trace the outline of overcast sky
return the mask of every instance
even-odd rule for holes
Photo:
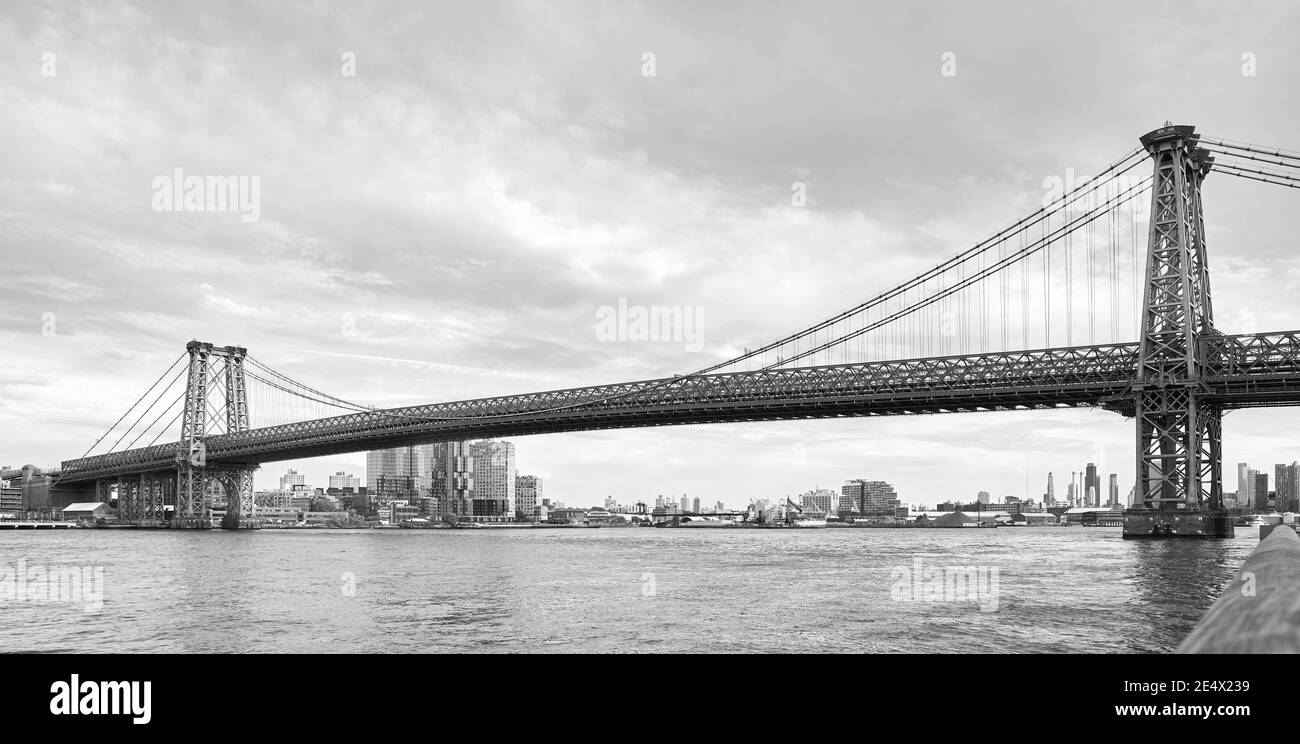
[[[288,375],[344,398],[385,407],[686,373],[799,328],[897,284],[1039,206],[1049,176],[1098,171],[1168,119],[1212,135],[1297,149],[1298,15],[1289,4],[926,3],[909,10],[869,8],[863,3],[296,3],[6,4],[0,18],[0,464],[49,464],[81,455],[194,338],[239,346]],[[913,504],[976,494],[1040,495],[1049,469],[1061,485],[1089,459],[1132,485],[1134,425],[1110,412],[1075,411],[699,426],[515,438],[520,472],[544,476],[548,495],[574,505],[685,494],[736,505],[863,477],[890,481]],[[1296,329],[1299,268],[1288,223],[1300,193],[1214,174],[1204,188],[1217,325],[1229,332]],[[255,222],[236,213],[156,211],[155,178],[185,174],[257,176],[261,195]],[[701,308],[702,345],[600,341],[597,312],[619,303]],[[1231,413],[1225,421],[1225,460],[1265,466],[1300,458],[1300,421],[1293,409]],[[362,475],[365,454],[264,465],[256,484],[268,488],[291,465],[319,487],[338,468]],[[807,205],[791,205],[792,183],[806,183]],[[941,74],[947,52],[957,74]]]

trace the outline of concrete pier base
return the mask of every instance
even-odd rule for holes
[[[1211,538],[1234,537],[1235,533],[1232,521],[1227,512],[1210,510],[1161,510],[1133,508],[1124,511],[1123,524],[1123,538]]]
[[[258,529],[259,525],[253,520],[245,518],[236,513],[227,513],[221,520],[220,528],[224,530],[237,530]]]

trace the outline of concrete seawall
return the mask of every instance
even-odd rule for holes
[[[1233,581],[1177,649],[1177,653],[1300,653],[1300,538],[1294,530],[1288,526],[1270,530],[1247,559]]]

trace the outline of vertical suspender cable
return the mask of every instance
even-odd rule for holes
[[[1109,241],[1110,277],[1109,288],[1108,307],[1111,323],[1111,343],[1119,342],[1118,314],[1117,301],[1118,278],[1117,223],[1116,210],[1112,209],[1109,215],[1109,226],[1110,230]]]
[[[1139,278],[1140,274],[1138,266],[1141,253],[1138,248],[1136,210],[1130,210],[1130,224],[1131,228],[1130,239],[1130,244],[1132,255],[1132,311],[1130,315],[1134,323],[1134,340],[1140,340],[1143,326],[1141,305],[1139,299]]]
[[[1066,346],[1073,346],[1073,337],[1072,333],[1073,321],[1073,272],[1072,231],[1065,234],[1065,270],[1066,292]]]
[[[1023,259],[1020,261],[1021,273],[1020,285],[1021,293],[1022,349],[1029,349],[1029,294],[1027,268],[1028,261]],[[1023,254],[1026,243],[1026,232],[1022,231],[1020,235],[1020,249]]]
[[[1051,264],[1050,259],[1052,246],[1048,244],[1043,251],[1044,281],[1044,348],[1051,348]],[[1042,240],[1046,240],[1046,227],[1044,223]]]
[[[1088,297],[1087,305],[1088,311],[1088,342],[1090,346],[1095,343],[1094,328],[1095,308],[1094,293],[1095,289],[1094,272],[1095,232],[1095,223],[1089,222],[1087,228],[1086,242],[1087,248],[1087,275]]]

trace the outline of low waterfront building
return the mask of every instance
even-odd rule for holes
[[[347,513],[335,511],[333,512],[309,512],[303,513],[303,522],[309,525],[318,525],[322,526],[339,525],[349,522],[350,517]]]
[[[303,513],[301,510],[296,509],[286,506],[270,506],[264,507],[260,506],[255,509],[255,516],[257,519],[271,522],[288,522],[295,523],[299,521]],[[214,520],[217,516],[214,510]]]
[[[1019,523],[1023,523],[1027,526],[1056,526],[1059,522],[1056,515],[1046,512],[1021,512],[1015,516],[1013,521]]]
[[[1123,522],[1123,509],[1109,509],[1093,507],[1075,507],[1064,512],[1060,517],[1062,524],[1076,525],[1121,526]]]
[[[588,510],[584,509],[568,508],[560,508],[550,511],[548,521],[552,523],[582,523],[587,520]]]
[[[106,519],[114,516],[113,510],[106,503],[98,502],[78,502],[65,507],[62,511],[64,519],[72,521]]]
[[[629,523],[626,517],[620,514],[613,513],[603,508],[597,507],[588,511],[585,518],[582,521],[590,525],[625,525]]]

